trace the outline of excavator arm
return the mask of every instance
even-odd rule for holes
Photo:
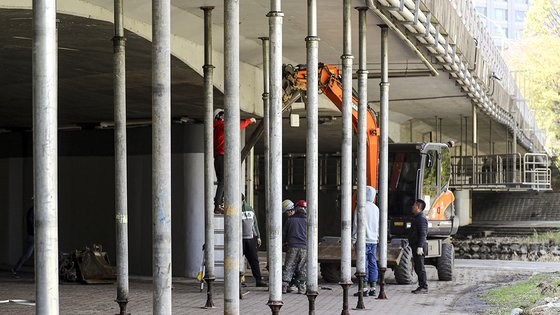
[[[367,119],[367,125],[366,158],[367,162],[366,167],[366,178],[367,185],[378,188],[378,163],[379,129],[377,125],[374,112],[368,106]],[[340,70],[336,66],[320,63],[318,71],[319,77],[319,89],[324,95],[328,97],[335,106],[341,110],[343,105],[342,102],[342,86]],[[304,65],[300,65],[295,67],[291,65],[284,65],[284,80],[283,84],[284,94],[284,100],[293,99],[292,95],[295,93],[305,91],[307,90],[307,71]],[[353,94],[352,101],[352,122],[354,131],[357,132],[358,112],[358,99]]]

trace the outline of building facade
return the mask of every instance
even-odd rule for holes
[[[474,3],[479,14],[486,19],[488,28],[491,34],[494,38],[497,46],[501,48],[505,48],[509,41],[517,39],[522,36],[525,19],[530,6],[530,0],[473,0]]]

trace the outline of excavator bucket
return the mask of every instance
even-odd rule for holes
[[[79,281],[88,284],[98,284],[113,283],[116,278],[116,268],[110,264],[107,252],[103,251],[102,246],[93,244],[93,248],[86,247],[84,250],[75,250],[73,255],[76,263],[77,263],[77,276]]]

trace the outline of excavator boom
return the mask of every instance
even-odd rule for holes
[[[367,119],[367,125],[366,158],[367,162],[366,167],[366,178],[367,185],[378,188],[378,160],[379,130],[376,121],[374,112],[368,106]],[[333,104],[342,111],[342,85],[341,76],[339,68],[333,65],[325,64],[320,63],[318,71],[319,75],[319,88],[322,93],[330,99]],[[287,64],[284,68],[284,99],[290,99],[292,94],[298,91],[307,91],[307,71],[305,67],[301,65],[294,67]],[[352,101],[352,122],[354,131],[357,132],[358,114],[358,100],[353,94]]]

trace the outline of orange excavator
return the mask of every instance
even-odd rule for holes
[[[449,190],[450,168],[450,148],[453,144],[429,143],[389,144],[389,190],[388,194],[390,243],[388,247],[388,264],[393,269],[397,282],[401,284],[413,283],[412,252],[406,239],[412,221],[411,206],[415,199],[423,199],[427,205],[425,212],[429,221],[428,236],[428,251],[425,263],[437,266],[439,280],[452,281],[454,250],[449,237],[457,232],[458,224],[454,211],[454,194]],[[367,171],[367,185],[378,188],[379,142],[379,132],[374,111],[368,105],[367,126]],[[340,248],[339,237],[324,237],[319,247],[319,259],[321,263],[321,272],[324,280],[337,283],[340,279]],[[284,108],[288,107],[307,90],[307,71],[304,65],[294,66],[285,64],[283,74]],[[336,66],[321,63],[318,70],[319,78],[319,90],[332,101],[335,106],[342,110],[342,86],[340,70]],[[353,93],[353,128],[357,131],[358,110],[356,93]]]

